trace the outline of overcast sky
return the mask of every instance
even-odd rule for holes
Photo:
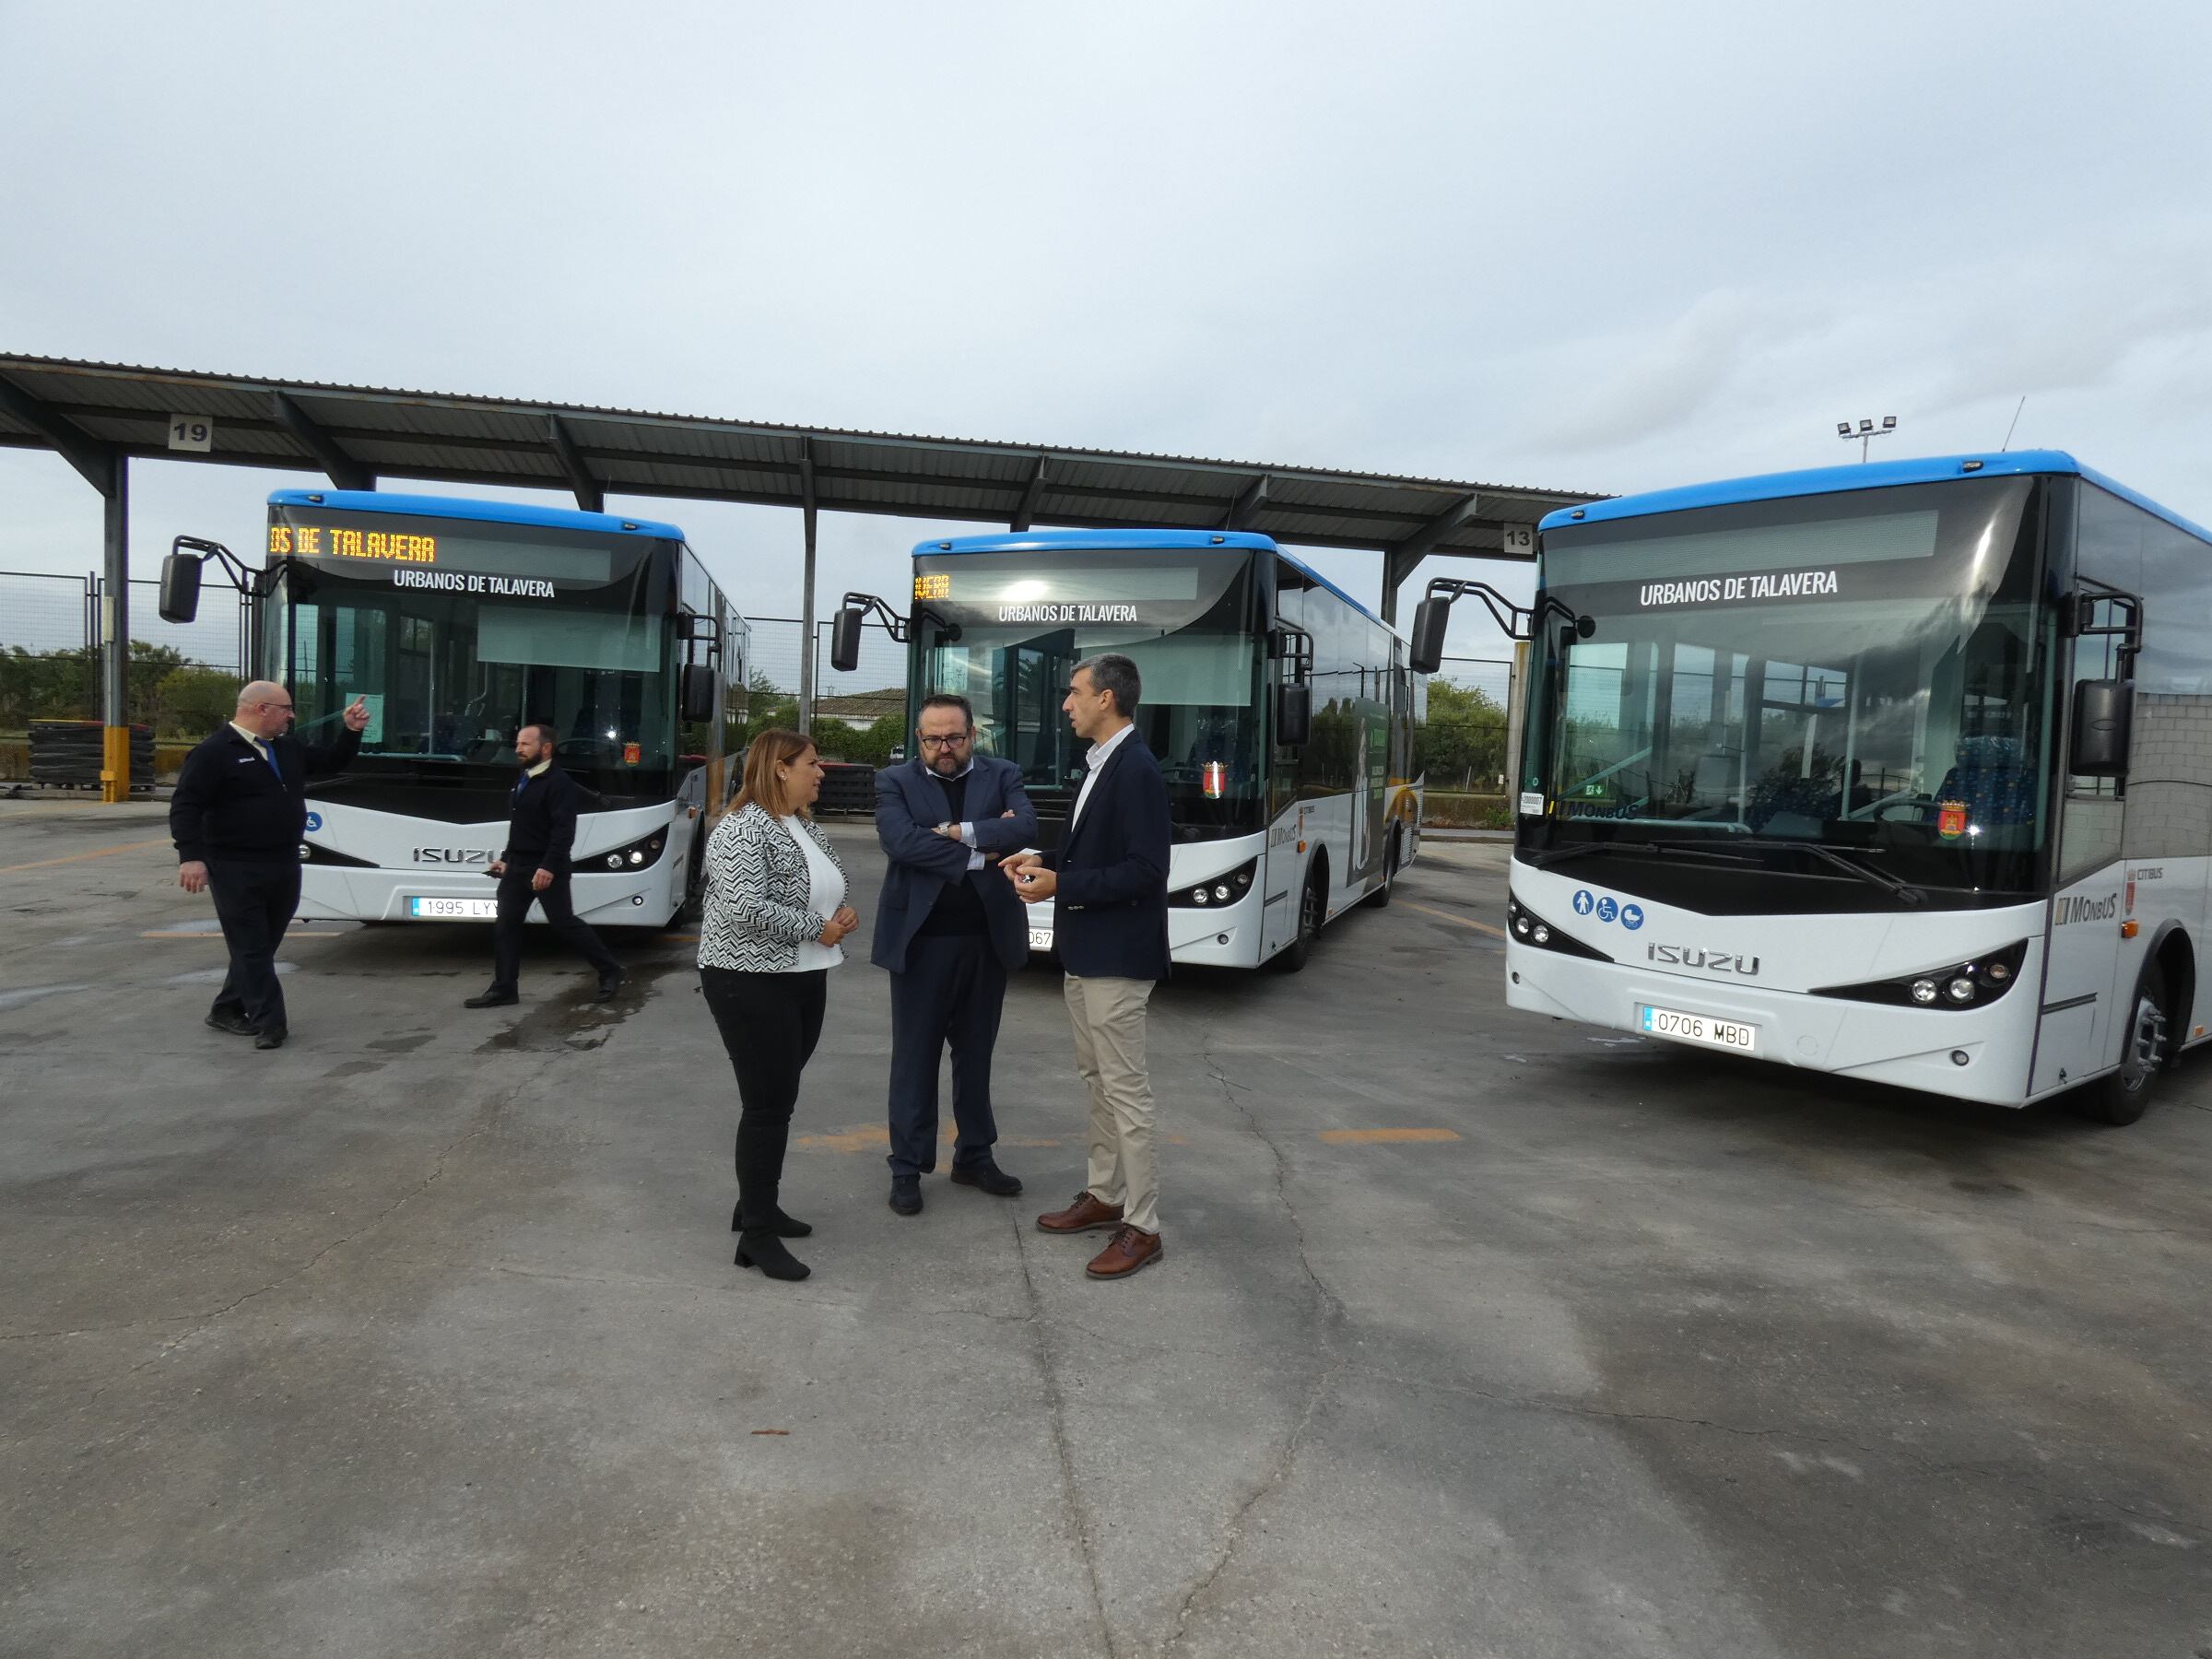
[[[2212,9],[2193,4],[1312,5],[597,4],[107,5],[0,0],[11,144],[0,178],[0,351],[782,421],[1618,492],[1850,459],[1837,419],[1897,414],[1888,456],[1994,447],[2026,396],[2013,446],[2061,446],[2200,522],[2212,521],[2212,102],[2202,92]],[[265,491],[308,477],[146,462],[134,468],[134,570],[148,576],[179,530],[256,546]],[[55,457],[0,449],[0,569],[88,570],[99,559],[98,499]],[[747,612],[796,614],[797,514],[666,500],[621,505],[678,520]],[[826,516],[822,588],[897,591],[923,521]],[[1377,558],[1335,554],[1324,565],[1371,600]],[[1453,651],[1495,650],[1480,615],[1458,618]]]

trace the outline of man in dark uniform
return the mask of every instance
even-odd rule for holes
[[[890,973],[893,1036],[888,1100],[890,1207],[902,1216],[921,1213],[920,1177],[936,1167],[939,1058],[950,1042],[957,1134],[950,1180],[1000,1197],[1017,1195],[1022,1182],[996,1167],[993,1149],[997,1135],[991,1100],[993,1055],[1010,971],[1028,960],[1026,913],[1009,885],[989,868],[999,857],[1033,842],[1037,818],[1014,762],[975,755],[972,707],[963,696],[942,694],[925,699],[919,712],[915,758],[877,772],[876,822],[888,865],[879,900],[872,960]]]
[[[234,719],[188,754],[172,796],[169,820],[180,860],[180,886],[192,894],[210,890],[229,955],[229,971],[206,1019],[215,1029],[254,1037],[257,1050],[280,1048],[288,1034],[286,1006],[274,959],[300,900],[300,853],[306,823],[304,791],[308,780],[340,773],[351,763],[371,713],[359,698],[341,714],[344,728],[328,747],[311,747],[288,735],[295,714],[291,697],[281,685],[257,680],[241,688]]]
[[[524,772],[512,792],[510,827],[505,848],[489,868],[500,879],[494,936],[495,975],[487,992],[465,1000],[465,1006],[478,1008],[517,1004],[522,934],[532,901],[539,902],[556,935],[583,957],[599,974],[595,1002],[611,1000],[626,975],[621,964],[572,910],[571,862],[582,791],[571,776],[554,764],[554,740],[549,726],[525,724],[517,735],[514,750]]]

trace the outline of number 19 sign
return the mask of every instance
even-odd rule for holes
[[[171,451],[206,453],[211,452],[214,426],[213,419],[204,416],[172,415],[168,419],[167,448]]]

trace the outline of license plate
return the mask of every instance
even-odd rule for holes
[[[1756,1027],[1701,1015],[1648,1006],[1640,1006],[1640,1028],[1644,1033],[1680,1041],[1747,1053],[1756,1052]]]
[[[416,919],[463,920],[496,920],[498,910],[497,899],[413,896],[407,900],[407,914]]]
[[[1029,942],[1030,949],[1034,951],[1048,951],[1052,949],[1053,941],[1053,932],[1050,929],[1041,929],[1030,928],[1029,932]]]

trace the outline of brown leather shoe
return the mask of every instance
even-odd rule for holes
[[[1117,1230],[1111,1243],[1087,1265],[1087,1274],[1091,1277],[1105,1279],[1124,1278],[1164,1258],[1164,1247],[1159,1234],[1145,1232],[1134,1227],[1124,1225]]]
[[[1041,1215],[1036,1219],[1037,1229],[1050,1233],[1067,1234],[1116,1228],[1122,1224],[1124,1206],[1105,1203],[1085,1190],[1079,1193],[1069,1206],[1062,1210]]]

